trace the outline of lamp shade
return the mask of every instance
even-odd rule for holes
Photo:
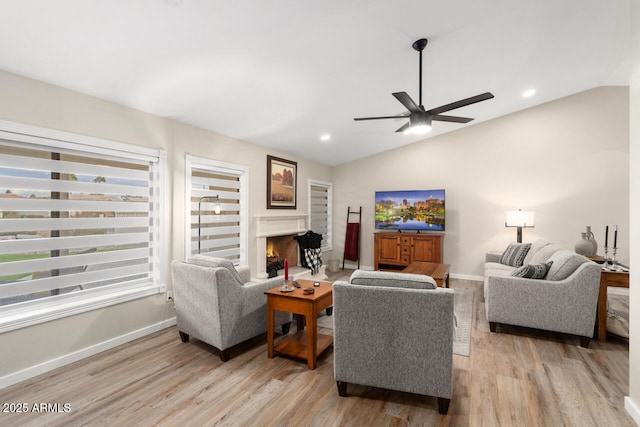
[[[530,211],[523,211],[520,210],[516,211],[507,211],[506,216],[505,227],[513,227],[534,228],[535,224],[534,212]]]

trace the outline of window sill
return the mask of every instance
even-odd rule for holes
[[[147,283],[131,288],[118,290],[110,289],[96,289],[97,292],[83,292],[17,304],[4,308],[0,307],[0,333],[7,332],[94,310],[164,292],[166,286]]]

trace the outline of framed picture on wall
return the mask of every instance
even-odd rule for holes
[[[267,155],[267,209],[296,209],[297,197],[297,162],[295,162],[272,156]]]

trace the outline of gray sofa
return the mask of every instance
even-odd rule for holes
[[[334,328],[334,374],[340,396],[346,396],[348,383],[352,383],[437,397],[439,410],[443,414],[447,413],[452,393],[453,333],[453,289],[438,288],[432,278],[422,275],[356,270],[351,277],[350,283],[338,281],[333,284]]]
[[[232,261],[201,255],[195,255],[186,262],[180,261],[172,261],[172,275],[177,325],[182,342],[188,342],[190,336],[216,347],[220,352],[220,357],[223,362],[229,359],[231,347],[266,332],[267,327],[266,300],[265,291],[283,285],[283,277],[277,277],[261,281],[250,281],[250,268],[245,266],[234,267]],[[276,325],[281,325],[283,333],[288,332],[292,314],[276,312]]]
[[[496,332],[499,323],[578,335],[582,346],[587,348],[594,332],[601,271],[601,267],[583,256],[571,251],[561,249],[555,245],[539,239],[531,245],[521,262],[523,266],[511,265],[507,261],[517,259],[517,255],[493,252],[486,254],[484,270],[484,289],[486,316],[492,332]],[[515,277],[511,274],[520,274],[526,276],[537,275],[543,278]]]

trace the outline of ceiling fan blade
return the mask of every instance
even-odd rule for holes
[[[487,92],[482,94],[454,102],[449,104],[434,108],[426,112],[436,115],[448,111],[459,108],[479,102],[490,99],[495,96],[489,92]]]
[[[412,113],[420,113],[424,112],[412,99],[406,92],[398,92],[396,93],[392,93],[392,95],[408,109]]]
[[[407,122],[407,123],[395,131],[398,132],[403,132],[409,128],[410,126],[410,122]]]
[[[408,114],[406,115],[387,116],[373,117],[368,117],[354,118],[354,121],[373,120],[386,119],[400,119],[405,118],[409,115]]]
[[[442,115],[433,115],[431,120],[438,121],[450,122],[461,123],[467,123],[473,120],[473,118],[469,118],[456,116]]]

